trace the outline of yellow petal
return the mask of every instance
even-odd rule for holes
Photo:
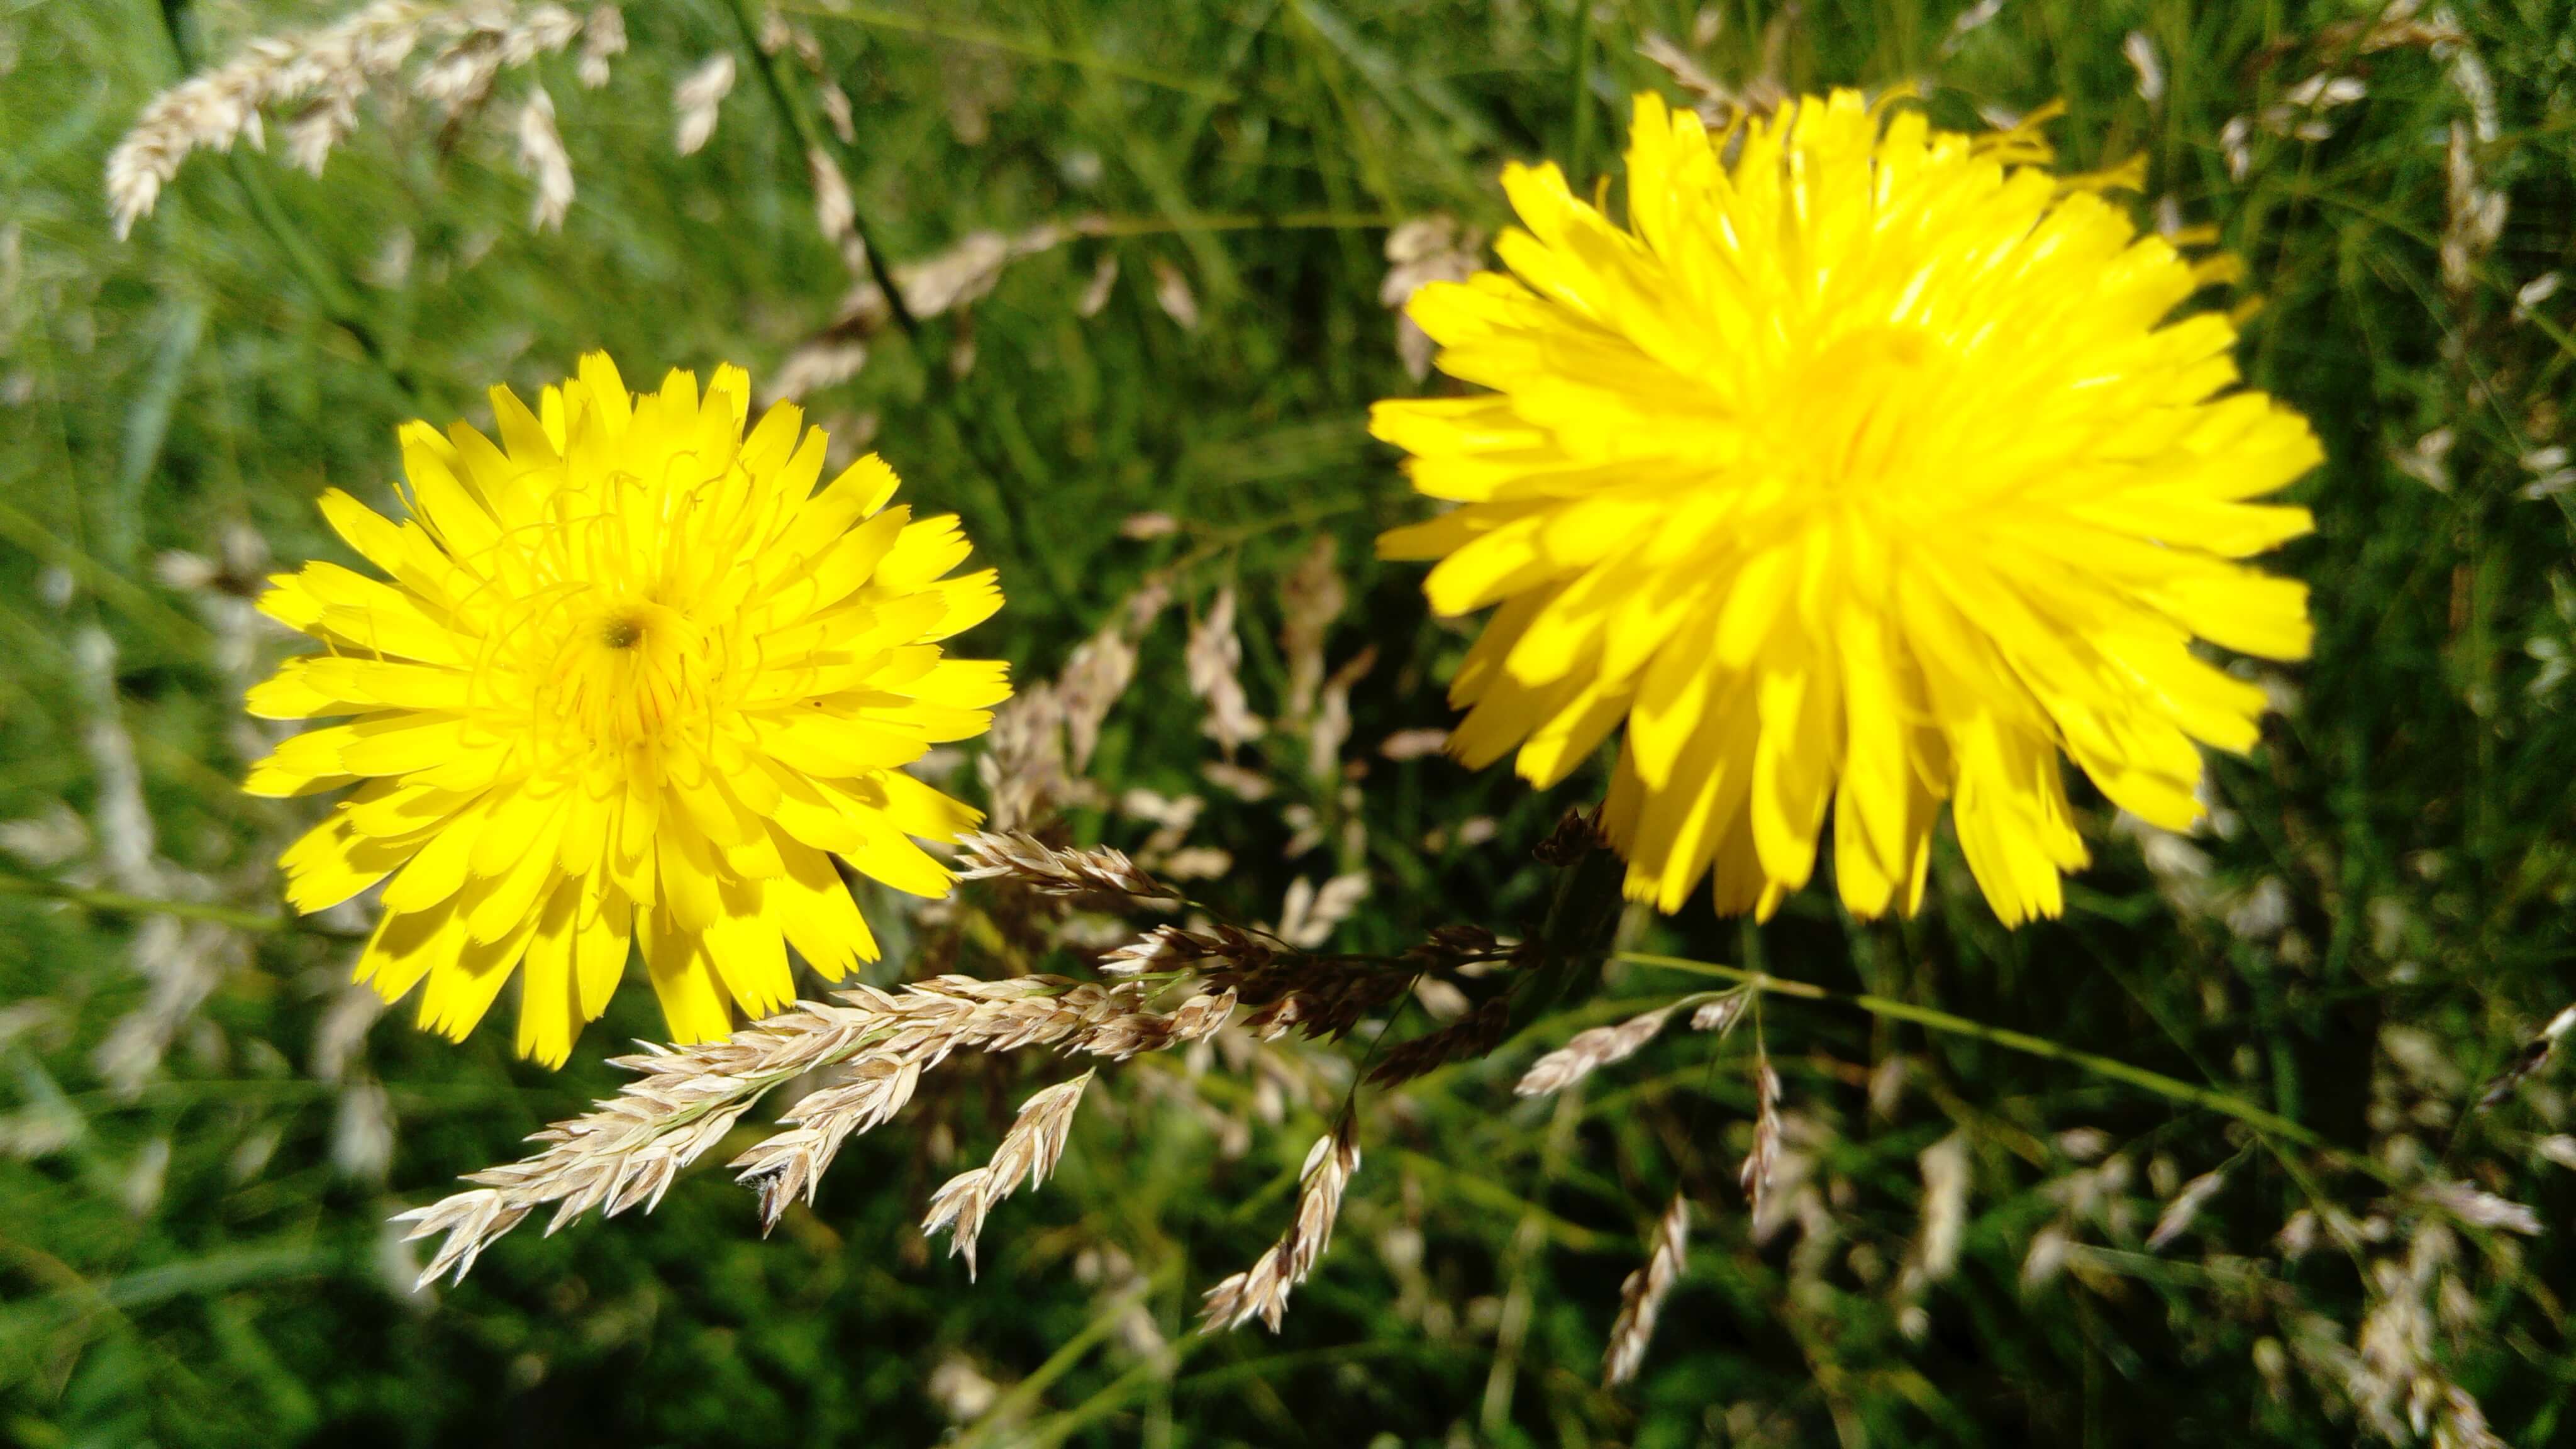
[[[725,1036],[732,1028],[732,1019],[720,978],[706,953],[702,935],[681,929],[666,913],[656,911],[638,923],[645,927],[638,932],[649,975],[674,1044],[684,1045]]]
[[[549,1068],[560,1067],[569,1057],[571,1047],[588,1015],[581,1011],[573,976],[580,891],[569,884],[550,896],[522,964],[516,1047],[518,1054]]]
[[[878,945],[839,876],[823,854],[779,832],[772,836],[787,870],[764,884],[764,903],[800,956],[827,980],[838,980],[859,963],[878,959]]]

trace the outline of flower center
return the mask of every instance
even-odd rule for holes
[[[674,747],[692,747],[705,739],[713,707],[714,676],[707,634],[680,611],[655,601],[569,602],[557,617],[555,646],[532,659],[540,671],[531,696],[543,752],[555,761],[623,759],[626,767],[653,770]]]
[[[1788,461],[1791,488],[1812,500],[1879,505],[1901,501],[1934,477],[1949,460],[1943,457],[1956,410],[1965,402],[1950,385],[1958,370],[1952,351],[1928,329],[1908,324],[1873,324],[1849,330],[1811,354],[1789,374],[1779,406],[1773,410],[1775,455]]]

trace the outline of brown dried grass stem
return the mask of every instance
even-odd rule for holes
[[[762,45],[762,21],[750,0],[731,0],[729,8],[736,20],[753,63],[780,116],[809,156],[818,153],[830,157],[846,178],[865,174],[855,147],[843,144],[830,128],[817,124],[813,111],[801,103],[793,91],[786,52],[769,53]],[[906,303],[900,286],[892,274],[888,258],[870,230],[865,215],[854,211],[848,222],[865,254],[870,276],[884,294],[888,318],[910,339],[918,336],[921,323]]]

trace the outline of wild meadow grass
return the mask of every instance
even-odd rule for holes
[[[2575,338],[2576,14],[2559,3],[2195,5],[2172,0],[1720,4],[1274,0],[956,6],[715,0],[626,8],[612,49],[597,5],[421,7],[457,29],[377,67],[345,114],[298,92],[252,146],[189,155],[118,241],[108,159],[157,95],[264,36],[315,32],[349,5],[23,1],[0,9],[0,1118],[0,1430],[27,1445],[538,1442],[1100,1444],[2549,1444],[2566,1430],[2576,1131],[2553,1024],[2576,995],[2576,477],[2565,415]],[[756,1110],[644,1214],[501,1237],[463,1281],[415,1287],[426,1258],[395,1223],[627,1080],[602,1058],[664,1029],[633,984],[556,1073],[514,1059],[504,1022],[452,1046],[347,984],[364,910],[293,916],[272,862],[318,808],[239,791],[271,739],[240,699],[291,645],[248,608],[269,571],[348,555],[313,506],[328,486],[388,505],[403,420],[489,419],[488,384],[534,390],[604,348],[639,382],[729,360],[798,395],[844,457],[882,451],[919,511],[955,510],[1011,601],[970,639],[1052,709],[942,760],[952,788],[1164,873],[1217,919],[1266,926],[1296,952],[1388,959],[1446,928],[1545,930],[1559,817],[1602,796],[1606,762],[1545,793],[1437,755],[1467,631],[1427,613],[1418,565],[1377,562],[1374,535],[1428,515],[1364,423],[1373,400],[1423,394],[1389,299],[1482,263],[1509,158],[1613,178],[1631,95],[1764,106],[1802,91],[1911,84],[1955,128],[2066,103],[2050,133],[2075,169],[2145,158],[2139,218],[2237,255],[2247,378],[2308,416],[2329,458],[2290,492],[2318,523],[2268,564],[2312,585],[2313,660],[2244,670],[2278,709],[2252,755],[2212,759],[2210,829],[2168,836],[2076,793],[2092,862],[2057,920],[2003,930],[1945,835],[1916,918],[1855,922],[1821,878],[1766,923],[1632,913],[1599,980],[1479,1054],[1352,1097],[1353,1078],[1469,1004],[1400,991],[1339,1045],[1229,1031],[1139,1053],[1012,1129],[1021,1106],[1093,1062],[967,1053],[774,1218],[714,1166],[782,1131]],[[868,981],[1088,971],[1135,931],[997,881],[922,912],[862,894],[887,954]],[[1268,1255],[1309,1267],[1277,1330],[1199,1331],[1203,1292],[1253,1317]],[[917,1225],[940,1188],[980,1225],[976,1276]],[[1330,1188],[1331,1246],[1299,1264],[1292,1234]],[[1002,1167],[1062,1151],[1042,1188],[994,1196]]]

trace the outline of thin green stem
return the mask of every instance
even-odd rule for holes
[[[148,897],[79,887],[37,877],[0,872],[0,893],[56,899],[94,911],[130,914],[157,914],[214,923],[251,931],[274,933],[293,929],[296,923],[290,918],[242,910],[211,903]]]
[[[1979,1040],[2024,1054],[2075,1066],[2095,1075],[2122,1082],[2166,1098],[2226,1115],[2257,1129],[2316,1150],[2336,1152],[2310,1128],[2232,1095],[2030,1034],[1997,1027],[1946,1012],[1870,994],[1848,993],[1750,970],[1685,958],[1624,951],[1613,953],[1613,960],[1746,983],[1767,993],[1852,1007],[1885,1018],[1905,1021],[1944,1033]]]
[[[750,0],[731,0],[730,7],[772,102],[782,120],[810,154],[826,158],[839,168],[846,183],[858,174],[857,157],[838,137],[817,123],[811,110],[800,103],[793,90],[785,51],[770,52],[761,45],[761,25]],[[921,325],[907,305],[889,267],[885,254],[865,219],[854,206],[851,224],[865,255],[870,274],[885,297],[889,317],[907,337],[916,337]]]
[[[1592,0],[1576,0],[1576,32],[1572,64],[1572,133],[1568,151],[1567,174],[1579,182],[1590,176],[1588,152],[1591,148],[1594,108],[1589,83],[1595,46],[1595,24]]]
[[[212,639],[204,625],[170,608],[151,593],[70,541],[57,536],[31,515],[5,501],[0,501],[0,537],[72,575],[80,587],[179,657],[196,659]]]
[[[781,6],[787,12],[999,50],[1037,60],[1066,64],[1220,103],[1236,99],[1232,88],[1083,51],[1069,49],[983,28],[924,19],[873,6],[847,3],[806,3]]]
[[[1022,1420],[1048,1389],[1117,1329],[1128,1309],[1158,1286],[1167,1286],[1179,1269],[1176,1261],[1157,1273],[1151,1281],[1137,1281],[1101,1304],[1088,1326],[1061,1345],[1043,1364],[999,1397],[992,1406],[954,1441],[956,1449],[974,1449],[1007,1433],[1008,1427]]]
[[[1078,233],[1087,237],[1118,238],[1167,234],[1185,231],[1297,230],[1357,230],[1392,229],[1401,219],[1386,213],[1332,210],[1268,213],[1193,214],[1184,221],[1160,217],[1114,218],[1088,218],[1072,224]]]

